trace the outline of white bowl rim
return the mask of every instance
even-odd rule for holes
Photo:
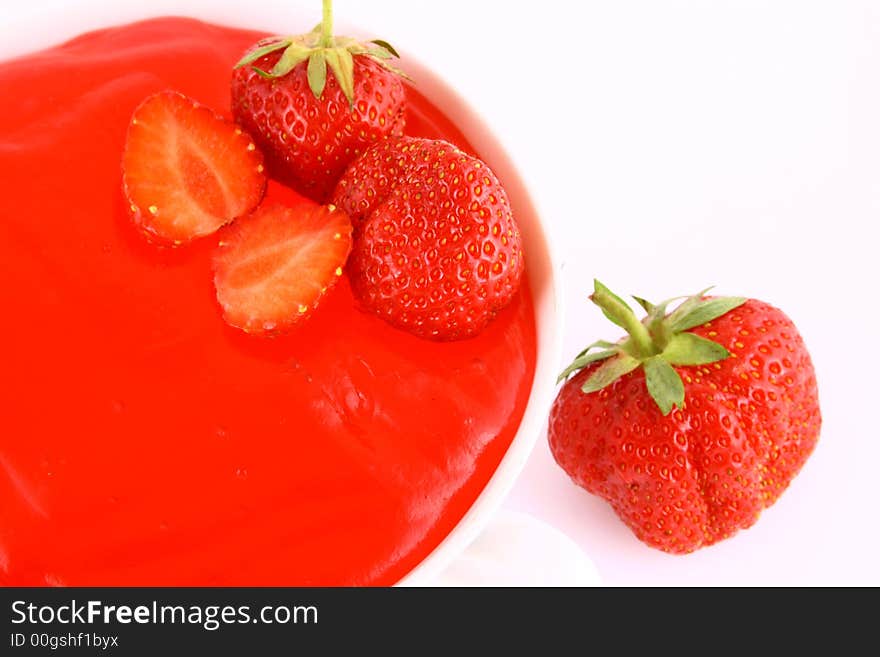
[[[485,118],[439,76],[407,50],[402,55],[405,69],[417,79],[419,91],[442,108],[479,153],[486,159],[506,187],[515,211],[535,218],[534,224],[520,222],[524,240],[529,245],[525,252],[534,306],[537,336],[536,367],[529,398],[517,431],[497,468],[461,520],[425,558],[397,583],[404,586],[429,586],[443,570],[473,542],[501,505],[524,467],[539,437],[545,434],[548,414],[555,392],[554,382],[561,363],[564,319],[562,279],[552,239],[534,196],[529,193],[510,155],[492,133]],[[14,57],[62,42],[84,32],[168,14],[169,2],[105,4],[104,0],[75,0],[77,12],[72,15],[59,10],[73,5],[72,0],[49,0],[15,10],[5,7],[0,13],[6,39],[0,46],[0,59]],[[261,21],[259,16],[242,17],[238,0],[172,3],[180,15],[224,25],[238,25],[243,28],[270,31],[269,20]]]

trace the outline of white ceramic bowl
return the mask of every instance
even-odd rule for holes
[[[561,280],[547,232],[515,164],[478,113],[446,83],[409,53],[403,53],[404,69],[418,82],[419,90],[438,106],[456,123],[473,146],[487,160],[506,188],[523,236],[528,275],[535,306],[537,334],[537,357],[535,379],[520,427],[499,466],[478,498],[463,518],[431,554],[400,581],[401,585],[426,585],[431,583],[479,534],[497,510],[523,468],[537,439],[544,431],[561,358],[563,318]],[[319,16],[318,0],[265,0],[242,7],[240,0],[155,0],[149,3],[108,3],[104,0],[45,0],[21,6],[17,3],[0,3],[0,60],[52,45],[87,31],[161,15],[184,15],[211,22],[272,32],[278,31],[279,16]],[[311,24],[300,19],[286,28],[307,30]],[[344,20],[342,26],[336,32],[343,33]]]

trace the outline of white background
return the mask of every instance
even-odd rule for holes
[[[880,314],[877,309],[880,196],[880,3],[869,0],[638,1],[568,2],[336,0],[337,18],[387,39],[410,52],[450,81],[483,115],[519,165],[555,241],[567,288],[566,354],[572,355],[597,338],[616,339],[616,332],[586,300],[595,276],[619,292],[660,299],[716,285],[719,293],[757,297],[783,308],[797,323],[812,352],[819,379],[824,422],[820,444],[810,462],[779,502],[751,529],[722,544],[685,557],[668,556],[640,545],[603,502],[576,488],[556,466],[542,438],[506,506],[535,515],[569,534],[594,560],[606,584],[880,584],[880,396],[875,382],[880,374]],[[2,31],[12,13],[39,16],[66,8],[67,25],[87,29],[93,17],[69,9],[76,0],[20,3],[0,0],[0,33],[10,51],[44,43],[32,33]],[[280,33],[310,26],[319,20],[319,0],[262,0],[260,15],[274,5]],[[274,29],[263,20],[248,19],[240,2],[154,0],[143,13],[186,13],[186,7],[215,4],[213,12],[243,26]]]

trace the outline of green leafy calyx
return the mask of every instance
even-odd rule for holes
[[[387,70],[408,79],[407,75],[389,61],[399,57],[397,51],[385,41],[377,40],[364,43],[348,37],[335,37],[332,33],[332,0],[323,0],[323,21],[310,32],[302,35],[273,38],[246,54],[234,67],[239,68],[250,65],[262,78],[273,79],[284,77],[300,64],[306,62],[309,87],[316,98],[320,98],[326,85],[328,65],[350,105],[354,104],[354,56],[365,56],[377,62]],[[278,51],[284,51],[270,71],[263,70],[254,65],[259,59]]]
[[[584,349],[560,375],[558,382],[564,381],[573,374],[593,363],[601,362],[581,387],[584,393],[597,392],[640,367],[644,367],[646,386],[649,393],[664,415],[668,415],[675,407],[683,408],[685,391],[681,377],[673,366],[694,366],[718,362],[731,356],[726,348],[719,344],[687,331],[716,319],[745,303],[747,299],[739,297],[706,297],[707,289],[693,296],[673,298],[655,305],[639,297],[632,297],[648,314],[640,321],[625,301],[596,280],[590,300],[598,306],[609,320],[627,331],[628,336],[616,343],[599,341]],[[668,307],[678,301],[683,301],[672,312],[667,313]]]

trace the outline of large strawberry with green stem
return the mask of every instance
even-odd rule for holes
[[[592,299],[612,322],[625,329],[629,336],[615,343],[600,341],[585,349],[559,377],[568,380],[559,392],[550,415],[549,440],[555,459],[577,484],[609,501],[622,520],[648,545],[673,553],[686,553],[728,537],[756,522],[762,510],[773,504],[806,462],[818,439],[821,422],[816,379],[810,356],[796,327],[782,311],[755,299],[705,297],[705,292],[685,299],[673,312],[666,312],[675,299],[656,305],[637,299],[648,315],[640,322],[626,303],[597,281]]]
[[[406,75],[390,62],[398,55],[388,43],[380,40],[365,42],[332,34],[333,20],[330,0],[323,0],[323,22],[309,33],[297,36],[271,37],[253,46],[236,65],[232,79],[232,111],[237,122],[251,134],[265,155],[270,175],[316,201],[324,202],[349,163],[366,149],[387,136],[402,136],[405,120],[406,95],[403,80]]]

